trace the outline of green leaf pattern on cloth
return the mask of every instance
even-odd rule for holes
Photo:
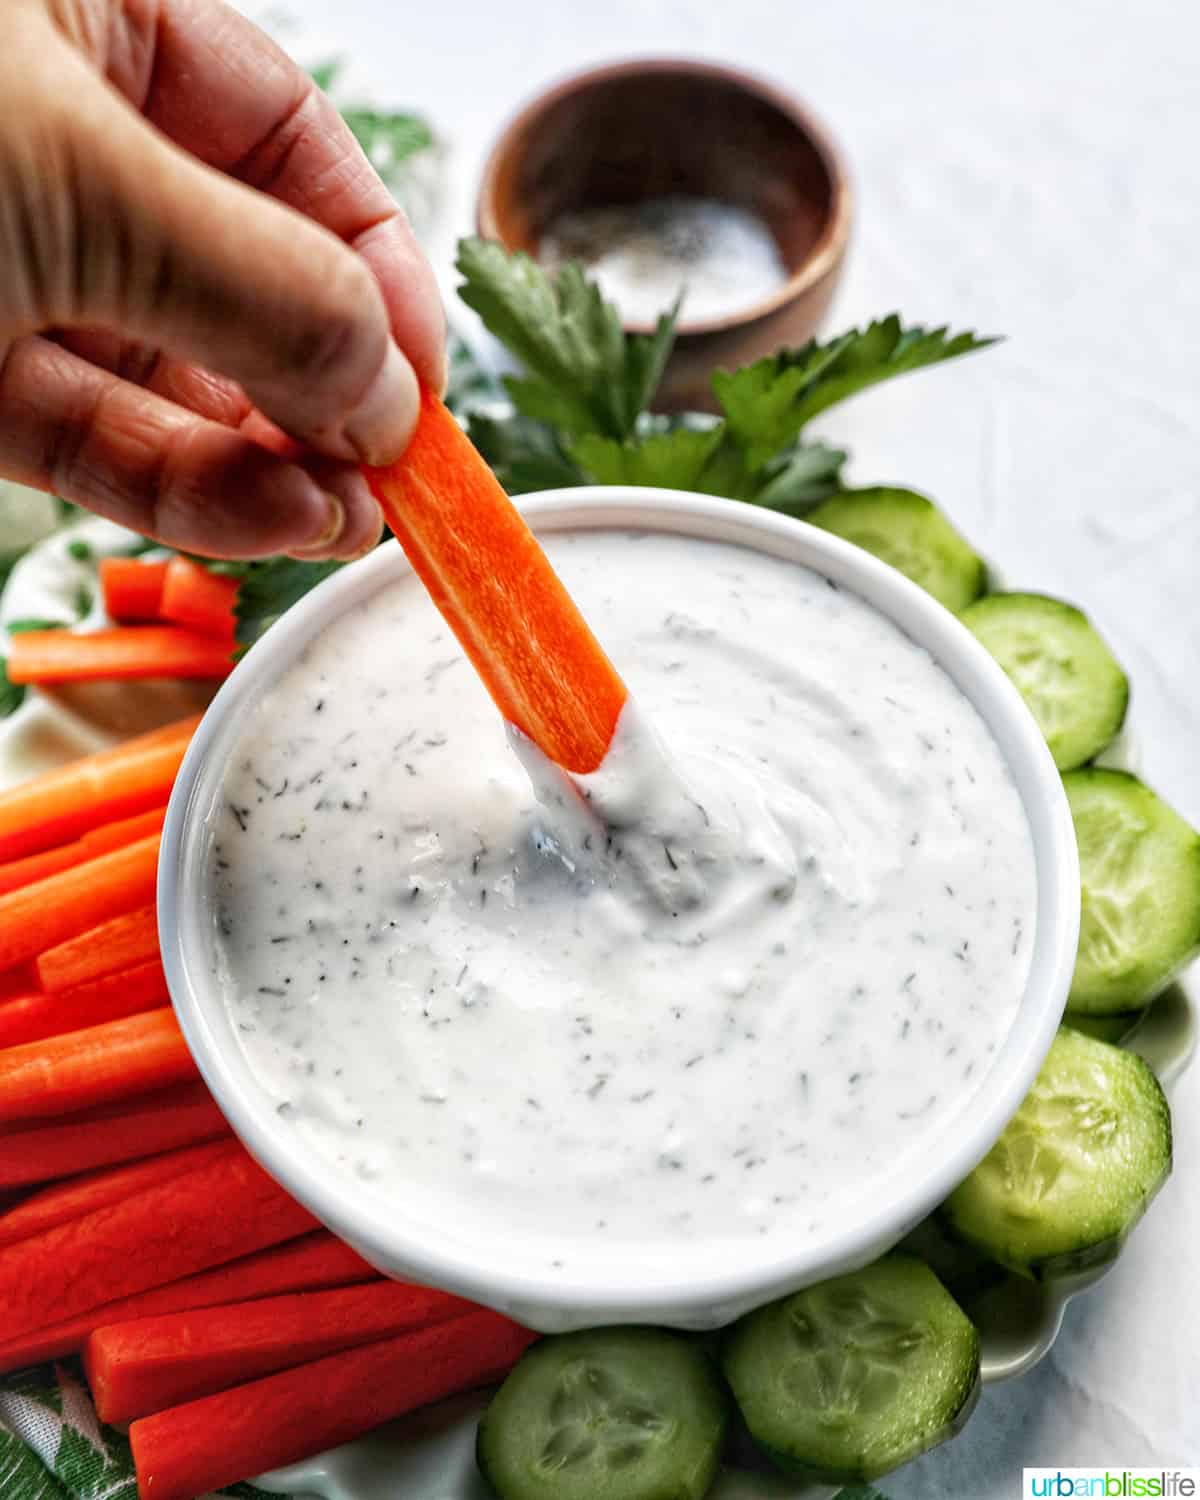
[[[99,1422],[85,1386],[66,1368],[48,1366],[7,1378],[0,1387],[0,1495],[5,1500],[137,1500],[137,1488],[129,1441],[122,1433]],[[264,1492],[242,1483],[220,1493],[246,1500],[269,1500]]]

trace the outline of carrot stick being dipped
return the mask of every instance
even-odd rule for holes
[[[98,1415],[105,1422],[125,1422],[346,1349],[444,1322],[477,1310],[473,1304],[442,1291],[393,1281],[380,1281],[363,1285],[181,1312],[102,1326],[88,1338],[83,1361]]]
[[[111,749],[78,759],[0,793],[0,860],[11,860],[70,841],[102,825],[166,803],[183,755],[201,716],[197,714],[126,741]]]
[[[99,575],[105,611],[114,622],[123,623],[157,621],[161,616],[161,605],[168,564],[164,561],[109,557],[99,563]]]
[[[409,448],[394,466],[365,470],[369,483],[406,555],[466,652],[505,718],[525,733],[551,760],[571,772],[593,772],[604,758],[627,694],[625,686],[558,578],[536,538],[461,428],[437,396],[423,389],[419,422]]]
[[[40,991],[0,1003],[0,1049],[15,1047],[118,1020],[166,1005],[170,996],[161,962],[157,959],[83,983],[57,993]]]
[[[0,969],[23,962],[114,917],[141,907],[154,900],[160,835],[156,834],[0,896]]]
[[[0,1122],[43,1118],[195,1079],[198,1075],[172,1009],[165,1007],[0,1051]]]
[[[73,682],[132,680],[150,678],[184,678],[219,679],[232,671],[231,643],[198,632],[167,625],[118,626],[86,633],[60,629],[24,632],[12,638],[8,649],[7,670],[10,681],[20,684],[51,685]]]
[[[41,953],[34,961],[41,987],[48,992],[61,992],[157,958],[159,952],[156,904],[151,903],[110,919]]]
[[[123,1321],[286,1294],[378,1281],[378,1274],[349,1247],[326,1232],[318,1231],[227,1263],[115,1301],[0,1342],[0,1374],[80,1352],[88,1338],[96,1329]]]
[[[194,1084],[123,1100],[51,1120],[0,1131],[0,1191],[42,1183],[97,1167],[133,1160],[151,1154],[229,1134],[229,1127],[215,1102],[202,1085]]]
[[[103,825],[68,843],[0,865],[0,895],[32,883],[96,857],[100,854],[124,846],[161,831],[165,820],[165,804],[143,813]]]

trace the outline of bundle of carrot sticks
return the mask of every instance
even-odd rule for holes
[[[128,1423],[142,1500],[184,1500],[348,1440],[397,1415],[502,1376],[533,1336],[508,1320],[441,1292],[386,1280],[327,1231],[257,1166],[235,1139],[200,1080],[170,1008],[158,946],[154,900],[158,848],[167,797],[195,724],[190,718],[0,793],[0,1203],[0,1374],[49,1359],[81,1354],[101,1420]]]
[[[47,686],[71,682],[149,678],[222,678],[231,671],[235,640],[236,581],[179,556],[164,561],[114,557],[102,560],[99,571],[106,613],[115,624],[111,628],[82,632],[58,628],[31,630],[14,635],[8,647],[7,670],[11,682]]]
[[[202,1084],[171,1011],[157,941],[154,883],[165,805],[196,720],[184,720],[0,794],[0,1196],[22,1195],[0,1215],[0,1374],[36,1362],[81,1353],[101,1419],[128,1423],[142,1500],[182,1500],[315,1453],[412,1409],[500,1378],[534,1337],[513,1322],[444,1293],[386,1280],[314,1220],[245,1154]],[[627,692],[512,503],[439,398],[424,391],[417,433],[399,464],[366,473],[386,519],[504,715],[562,767],[589,772],[604,759]],[[107,560],[101,574],[110,631],[31,631],[13,637],[7,667],[15,683],[146,676],[223,676],[231,664],[236,584],[179,557],[166,562]]]

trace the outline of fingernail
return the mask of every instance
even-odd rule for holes
[[[345,420],[344,435],[362,462],[371,465],[385,464],[399,457],[408,443],[417,419],[419,404],[419,389],[414,370],[395,344],[389,342],[383,365],[359,405]]]
[[[326,502],[328,510],[327,522],[321,533],[303,546],[290,549],[288,555],[301,560],[307,560],[325,555],[340,536],[346,524],[346,513],[341,500],[332,492],[322,490],[321,494]]]

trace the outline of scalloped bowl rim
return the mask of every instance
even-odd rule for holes
[[[357,1187],[280,1119],[237,1044],[223,995],[210,974],[211,918],[205,901],[208,829],[227,760],[242,731],[243,717],[327,623],[409,570],[396,542],[332,576],[290,610],[236,667],[213,701],[187,751],[168,807],[158,878],[159,929],[164,965],[179,1023],[201,1073],[237,1135],[257,1161],[316,1216],[386,1274],[438,1285],[515,1316],[541,1332],[630,1320],[693,1328],[717,1327],[789,1290],[868,1264],[926,1216],[986,1154],[1025,1096],[1053,1039],[1069,990],[1079,926],[1079,872],[1072,822],[1061,780],[1035,722],[1010,680],[958,620],[907,578],[849,543],[791,518],[715,497],[632,487],[588,487],[548,492],[517,502],[536,531],[601,529],[665,531],[740,544],[801,564],[854,591],[930,652],[984,719],[1008,764],[1029,821],[1038,881],[1036,930],[1028,982],[1013,1024],[971,1099],[932,1151],[912,1152],[880,1193],[856,1201],[822,1233],[795,1247],[753,1257],[735,1240],[720,1273],[632,1282],[615,1277],[553,1278],[510,1245],[446,1243],[436,1226],[382,1211],[382,1198]]]

